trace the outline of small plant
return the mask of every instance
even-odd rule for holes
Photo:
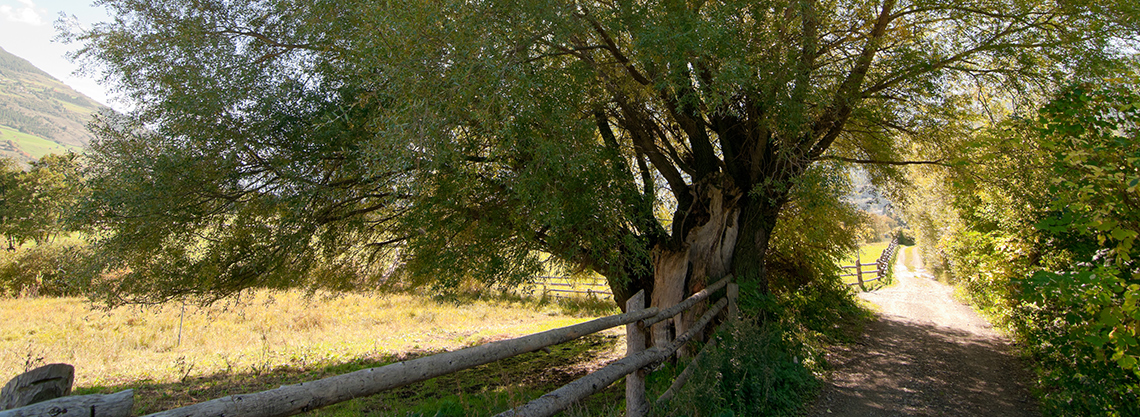
[[[24,372],[28,372],[35,368],[44,365],[44,358],[42,351],[38,354],[34,353],[33,352],[31,344],[29,344],[24,360]]]
[[[757,416],[798,415],[800,409],[810,398],[817,384],[810,370],[806,369],[793,354],[798,350],[783,338],[784,333],[774,324],[760,324],[752,319],[728,324],[726,329],[720,333],[718,347],[699,363],[693,377],[684,387],[670,406],[672,413],[680,415],[726,415]]]
[[[193,371],[195,364],[191,362],[188,362],[185,356],[180,356],[175,360],[174,367],[177,371],[180,376],[179,381],[185,383],[189,377],[190,373]]]

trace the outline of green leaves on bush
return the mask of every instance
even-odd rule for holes
[[[1013,118],[980,133],[979,147],[965,151],[961,157],[974,165],[966,172],[948,174],[942,192],[952,204],[953,214],[923,226],[925,236],[939,236],[926,250],[944,257],[946,266],[972,301],[1013,334],[1037,371],[1039,396],[1047,415],[1140,415],[1140,343],[1137,339],[1140,317],[1136,304],[1140,294],[1140,273],[1135,242],[1140,233],[1140,110],[1133,103],[1140,103],[1136,81],[1105,80],[1097,85],[1079,84],[1063,90],[1033,118]]]
[[[675,415],[721,415],[760,416],[799,415],[799,410],[811,397],[817,383],[810,370],[804,367],[793,355],[800,350],[784,339],[785,333],[777,325],[770,323],[761,325],[754,321],[746,320],[725,325],[726,329],[718,335],[719,340],[717,348],[702,360],[692,379],[684,387],[671,409]]]
[[[825,365],[823,345],[847,339],[842,322],[855,324],[870,317],[870,313],[858,306],[837,277],[827,277],[813,281],[792,291],[763,296],[742,297],[741,311],[744,319],[724,325],[716,336],[717,346],[699,362],[693,376],[669,405],[669,415],[688,416],[798,416],[814,396],[819,385],[815,375],[823,371]],[[757,289],[755,283],[741,284],[741,294],[754,293]]]
[[[58,244],[38,246],[18,252],[8,252],[0,262],[0,296],[75,296],[82,295],[90,284],[90,280],[82,277],[87,276],[82,268],[84,261],[89,255],[89,248],[85,245],[73,245]]]

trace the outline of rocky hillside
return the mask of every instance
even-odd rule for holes
[[[87,130],[86,125],[92,114],[105,107],[54,78],[25,60],[0,49],[0,155],[26,162],[49,153],[61,153],[70,150],[79,151],[94,138]]]

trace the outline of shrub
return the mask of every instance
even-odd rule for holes
[[[798,351],[775,323],[760,324],[755,319],[726,324],[725,329],[717,335],[719,346],[703,358],[692,378],[679,393],[671,408],[674,415],[709,416],[719,415],[764,416],[798,415],[800,409],[811,397],[817,383],[812,374],[793,354]]]
[[[899,245],[907,246],[911,246],[915,245],[915,239],[911,230],[906,228],[898,227],[893,230],[891,234],[894,239],[896,239]]]
[[[699,416],[800,416],[816,393],[819,383],[815,376],[825,369],[823,345],[850,339],[845,330],[870,318],[870,313],[858,306],[837,278],[833,276],[814,280],[794,290],[757,297],[755,285],[748,282],[742,284],[740,293],[753,295],[742,298],[740,307],[744,318],[736,322],[726,323],[714,337],[718,340],[717,346],[701,360],[692,377],[668,406],[668,415]]]
[[[83,274],[81,268],[89,251],[87,245],[69,244],[47,244],[16,252],[10,252],[2,261],[0,268],[0,294],[13,297],[26,296],[70,296],[81,295],[87,287],[87,280],[82,278]]]

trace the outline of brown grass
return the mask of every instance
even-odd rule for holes
[[[399,294],[324,296],[307,297],[301,293],[261,291],[241,301],[204,307],[173,305],[146,308],[128,307],[105,310],[94,308],[82,299],[64,298],[0,299],[0,378],[5,380],[39,364],[62,362],[76,366],[76,387],[120,385],[129,381],[176,382],[203,376],[236,373],[260,375],[282,367],[309,368],[347,362],[364,357],[399,356],[427,351],[449,350],[493,340],[509,338],[581,322],[592,318],[581,314],[567,314],[556,304],[544,305],[518,300],[469,300],[461,305],[438,302],[426,297]],[[178,335],[181,318],[181,343]]]

